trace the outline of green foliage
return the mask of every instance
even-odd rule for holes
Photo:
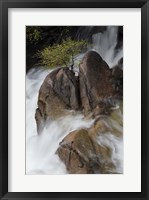
[[[42,37],[41,38],[41,33],[39,29],[39,27],[37,27],[27,26],[26,29],[26,38],[28,42],[35,45],[40,41]]]
[[[85,47],[86,43],[85,41],[76,41],[70,39],[70,38],[66,40],[64,40],[61,44],[57,44],[44,49],[41,51],[39,53],[41,60],[42,64],[49,67],[54,67],[64,65],[67,67],[70,62],[73,67],[74,63],[74,59],[75,55],[79,54],[84,47]]]

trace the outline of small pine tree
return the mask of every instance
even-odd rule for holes
[[[75,55],[79,54],[82,50],[85,47],[86,43],[85,41],[79,41],[71,40],[70,38],[66,40],[65,40],[60,44],[58,44],[51,46],[48,47],[39,52],[40,57],[41,59],[41,63],[44,65],[52,68],[53,67],[61,66],[63,65],[67,67],[68,67],[68,64],[71,64],[71,70],[73,70],[74,60]]]

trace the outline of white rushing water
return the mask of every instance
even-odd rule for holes
[[[83,115],[79,114],[75,116],[71,114],[65,117],[61,118],[56,121],[52,121],[51,123],[44,127],[41,136],[37,135],[37,129],[35,119],[35,111],[37,107],[38,92],[41,85],[43,81],[46,76],[50,71],[50,70],[41,69],[37,69],[33,68],[27,75],[26,80],[26,134],[26,174],[63,174],[67,173],[64,165],[59,158],[55,153],[57,149],[59,144],[62,140],[68,133],[72,131],[83,127],[88,129],[92,124],[94,120],[84,120]]]
[[[73,115],[71,114],[55,121],[51,121],[48,125],[45,126],[43,131],[41,135],[37,135],[37,130],[35,118],[35,111],[37,107],[38,93],[41,85],[44,79],[51,71],[44,68],[32,68],[26,76],[26,174],[66,174],[67,172],[64,164],[55,153],[60,143],[65,136],[70,132],[77,129],[82,128],[89,128],[93,124],[94,120],[85,120],[81,114]],[[114,58],[114,51],[116,39],[117,28],[110,27],[103,33],[98,33],[93,36],[93,46],[96,51],[99,52],[111,67],[115,65],[122,56],[122,48]],[[112,126],[120,132],[122,136],[118,137],[109,132],[103,135],[101,135],[97,138],[98,142],[102,145],[109,146],[112,152],[112,158],[111,158],[117,167],[117,173],[123,173],[123,141],[122,137],[123,129],[122,124],[118,122],[123,120],[123,117],[118,108],[118,121],[111,119],[112,123]],[[81,53],[79,57],[80,58],[82,57]]]
[[[117,53],[115,55],[115,49],[117,42],[117,35],[118,27],[114,26],[110,26],[106,28],[108,29],[102,33],[98,33],[93,35],[93,39],[92,48],[100,54],[102,58],[106,61],[110,68],[111,68],[117,64],[121,57],[122,59],[123,55],[123,49],[119,49]]]

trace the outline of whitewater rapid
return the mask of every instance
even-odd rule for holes
[[[66,135],[70,132],[77,129],[82,128],[89,128],[93,124],[94,120],[85,120],[83,115],[79,113],[72,115],[71,110],[69,115],[54,121],[52,121],[44,127],[41,135],[37,135],[37,129],[35,119],[35,111],[37,107],[38,92],[43,81],[47,74],[50,73],[50,70],[45,70],[44,68],[38,69],[34,68],[27,74],[26,81],[26,138],[26,174],[63,174],[67,173],[66,169],[64,165],[59,158],[55,153],[58,148],[59,144]]]
[[[70,114],[64,117],[46,124],[42,132],[42,134],[38,135],[37,130],[35,118],[35,111],[37,107],[38,95],[39,89],[45,78],[51,71],[47,69],[40,67],[42,68],[34,68],[29,71],[26,76],[26,174],[68,174],[65,166],[56,153],[55,153],[58,148],[59,144],[66,135],[72,131],[77,129],[84,128],[89,128],[94,122],[94,120],[90,120],[84,119],[84,116],[80,113],[72,114],[70,110]],[[123,173],[123,124],[118,122],[123,120],[123,113],[118,109],[116,119],[110,119],[114,127],[121,133],[120,137],[115,136],[109,132],[103,135],[101,135],[97,138],[97,142],[101,145],[105,145],[110,147],[112,154],[112,158],[113,163],[117,166],[117,173]],[[107,62],[112,68],[122,56],[123,53],[121,48],[115,56],[114,51],[116,44],[116,37],[117,27],[109,27],[104,33],[100,33],[93,35],[93,40],[92,49],[93,49],[100,53]],[[82,53],[77,57],[77,61],[83,57]]]

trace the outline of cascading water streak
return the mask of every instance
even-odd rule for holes
[[[117,41],[117,37],[118,27],[112,26],[107,27],[107,30],[102,33],[98,33],[93,35],[92,40],[92,48],[100,54],[102,58],[106,61],[110,68],[111,68],[117,64],[119,60],[123,57],[123,52],[122,48],[118,49],[118,52],[116,52],[115,47],[116,49]]]

